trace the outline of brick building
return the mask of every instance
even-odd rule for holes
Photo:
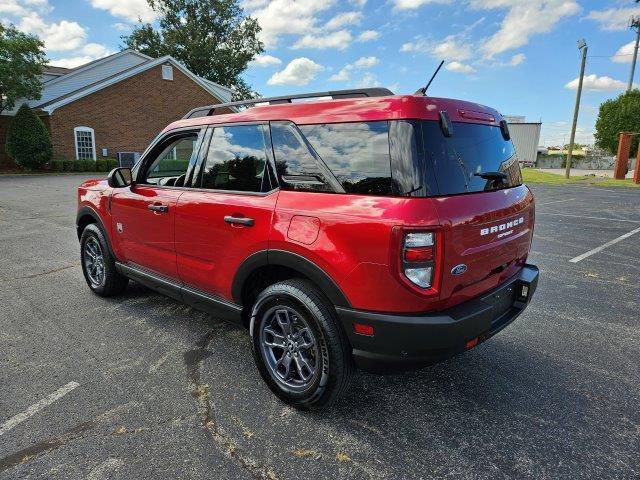
[[[154,59],[132,50],[126,50],[73,69],[48,67],[43,74],[43,90],[41,99],[27,102],[42,119],[50,132],[54,150],[54,158],[77,159],[98,159],[104,156],[115,158],[118,152],[142,152],[153,138],[170,122],[180,118],[191,109],[197,106],[230,101],[232,92],[227,88],[195,75],[170,56]],[[19,105],[25,102],[18,102],[15,110],[0,114],[0,168],[14,166],[5,151],[6,130]]]

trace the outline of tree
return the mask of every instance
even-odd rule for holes
[[[597,146],[613,154],[617,152],[619,137],[619,133],[625,131],[636,132],[640,132],[640,90],[636,89],[627,93],[621,94],[615,99],[608,100],[601,104],[596,125],[595,137]],[[632,143],[631,152],[635,152],[638,147],[638,136],[635,136]]]
[[[253,98],[258,96],[240,76],[246,69],[249,61],[264,51],[263,43],[257,38],[260,28],[257,20],[245,15],[237,0],[147,0],[149,4],[160,16],[158,30],[148,23],[136,26],[130,35],[122,37],[125,47],[134,49],[153,57],[171,55],[197,75],[227,87],[232,88],[236,99]]]
[[[25,34],[10,25],[6,26],[0,23],[0,112],[13,109],[17,100],[21,98],[28,99],[40,99],[42,85],[40,77],[46,60],[43,50],[44,44],[37,37]]]
[[[28,169],[36,169],[47,163],[51,158],[53,151],[51,139],[48,131],[41,119],[24,103],[13,118],[8,128],[6,140],[6,150],[10,157],[19,165]]]

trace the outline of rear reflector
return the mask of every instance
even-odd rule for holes
[[[467,350],[472,348],[476,346],[477,345],[479,340],[477,336],[476,338],[475,338],[471,340],[466,343],[465,347]]]
[[[373,326],[357,323],[353,324],[354,328],[354,332],[359,335],[370,336],[374,336],[375,331]]]
[[[424,262],[433,260],[433,249],[429,247],[430,248],[409,248],[405,249],[404,254],[404,260],[407,262]]]

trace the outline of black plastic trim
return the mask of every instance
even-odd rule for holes
[[[207,293],[179,284],[172,280],[140,267],[116,262],[116,268],[119,273],[135,281],[170,297],[183,302],[209,314],[217,318],[223,319],[239,325],[242,324],[242,307],[218,297],[213,296]]]
[[[538,268],[532,265],[525,265],[518,273],[496,288],[478,297],[441,312],[409,315],[369,312],[336,307],[338,315],[349,338],[353,351],[353,356],[358,366],[365,370],[380,373],[384,373],[423,367],[464,351],[466,342],[475,338],[484,341],[497,333],[516,319],[529,303],[536,289],[539,275]],[[373,326],[376,334],[371,337],[355,334],[353,326],[355,322]],[[523,285],[529,286],[529,293],[526,301],[521,301],[517,296],[518,289]],[[504,303],[505,299],[510,302],[507,309]],[[495,305],[502,305],[497,311]]]
[[[112,256],[115,258],[115,255],[111,243],[108,230],[105,227],[98,213],[94,209],[90,207],[85,205],[78,210],[76,217],[76,227],[78,239],[79,241],[83,233],[80,229],[80,219],[85,216],[90,216],[94,219],[96,224],[100,227],[104,235],[107,245]]]
[[[308,278],[318,286],[334,305],[350,309],[351,305],[347,298],[340,288],[327,273],[314,263],[302,256],[288,251],[271,249],[260,251],[253,254],[245,259],[238,269],[234,278],[232,286],[232,295],[235,302],[241,303],[242,299],[242,289],[249,276],[260,267],[268,265],[276,265],[290,268],[298,272]]]

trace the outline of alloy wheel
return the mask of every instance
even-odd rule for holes
[[[305,317],[289,306],[277,306],[271,308],[264,314],[260,336],[262,353],[271,376],[279,383],[292,390],[298,391],[303,390],[315,381],[319,368],[320,358],[317,340]]]
[[[104,285],[106,273],[105,270],[104,256],[100,245],[96,237],[90,236],[85,243],[83,253],[83,261],[85,272],[91,283],[92,287],[98,287]]]

